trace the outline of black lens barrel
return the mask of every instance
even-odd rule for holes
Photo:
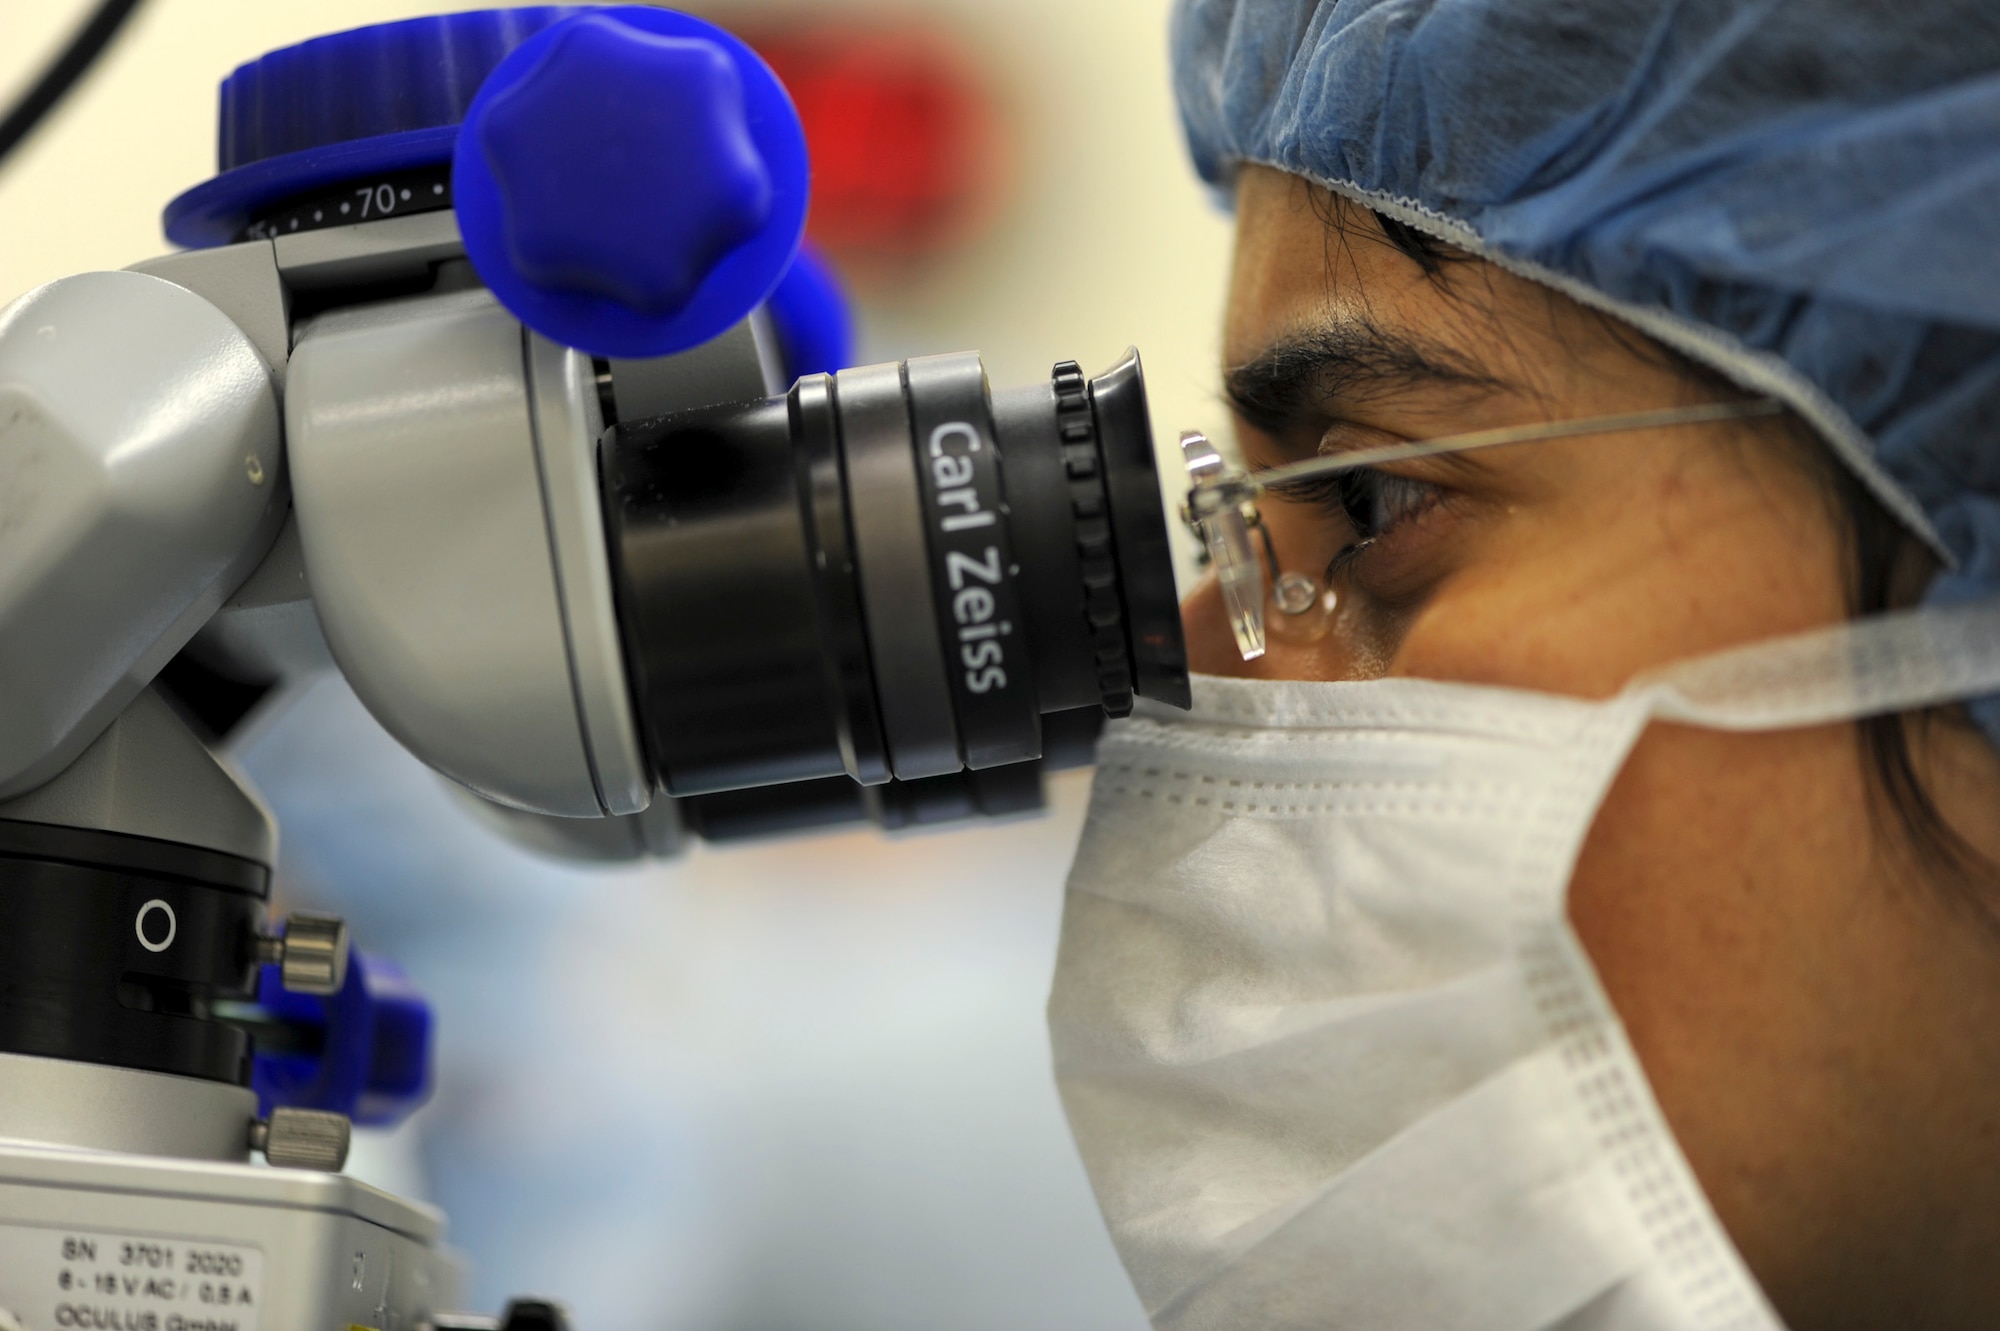
[[[650,758],[672,794],[683,794],[802,780],[844,771],[839,700],[828,687],[827,649],[815,587],[819,556],[801,499],[799,453],[792,442],[792,402],[779,399],[686,412],[652,438],[621,423],[601,457],[616,595],[628,669]]]
[[[945,673],[952,696],[964,766],[976,770],[1034,759],[1040,752],[1040,713],[1028,626],[1017,584],[1020,571],[1011,536],[1009,495],[1003,486],[1001,453],[982,366],[976,352],[911,358],[905,368],[926,532],[932,599],[946,647]]]
[[[946,649],[932,591],[931,557],[903,363],[892,363],[839,371],[833,375],[848,488],[848,507],[856,537],[860,585],[876,686],[893,773],[900,780],[914,780],[958,772],[964,768],[953,696],[947,676]]]
[[[1137,353],[1089,384],[1071,362],[1058,365],[1050,383],[991,394],[977,354],[958,353],[804,377],[784,399],[725,405],[615,425],[600,445],[604,506],[626,660],[649,757],[666,792],[681,797],[837,777],[871,786],[1012,766],[1043,755],[1043,715],[1087,707],[1122,716],[1135,692],[1185,707],[1188,681]]]

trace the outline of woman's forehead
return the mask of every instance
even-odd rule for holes
[[[1488,389],[1558,395],[1581,379],[1661,374],[1659,367],[1633,353],[1633,334],[1613,335],[1601,316],[1548,287],[1529,281],[1475,256],[1462,255],[1431,271],[1396,246],[1371,212],[1301,177],[1262,166],[1245,166],[1238,181],[1237,244],[1224,328],[1224,364],[1230,372],[1278,360],[1296,366],[1300,346],[1335,347],[1353,371],[1352,381],[1407,387],[1478,381]]]
[[[1393,337],[1424,336],[1434,341],[1448,334],[1448,323],[1479,311],[1456,294],[1472,267],[1489,267],[1471,258],[1438,281],[1390,242],[1371,213],[1296,175],[1261,166],[1246,166],[1238,182],[1237,239],[1225,333],[1227,362],[1240,365],[1282,338],[1323,330],[1372,329]],[[1504,288],[1492,288],[1481,273],[1479,307],[1501,308],[1490,297],[1506,295]],[[1494,269],[1508,284],[1516,280]]]

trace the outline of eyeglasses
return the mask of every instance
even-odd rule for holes
[[[1294,482],[1415,459],[1560,438],[1769,416],[1782,413],[1783,405],[1771,399],[1712,403],[1484,430],[1327,456],[1252,472],[1230,465],[1204,434],[1184,431],[1180,442],[1191,487],[1181,517],[1204,543],[1217,578],[1228,620],[1243,660],[1254,660],[1265,652],[1265,570],[1253,548],[1252,530],[1261,532],[1271,585],[1270,601],[1284,615],[1302,615],[1319,603],[1315,580],[1297,572],[1281,572],[1257,508],[1258,498],[1271,489]]]

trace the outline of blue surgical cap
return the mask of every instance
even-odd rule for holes
[[[1178,0],[1173,27],[1176,88],[1194,160],[1205,180],[1226,191],[1238,163],[1262,163],[1301,175],[1402,222],[1617,315],[1695,360],[1794,407],[1897,516],[1948,560],[1928,596],[1943,603],[2000,593],[2000,4],[1975,0]],[[2000,743],[2000,699],[1973,708],[1986,732]]]

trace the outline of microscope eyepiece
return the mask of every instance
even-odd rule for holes
[[[1059,714],[1126,715],[1135,693],[1186,706],[1188,682],[1138,355],[1091,381],[1066,361],[1043,383],[993,393],[976,353],[954,353],[800,378],[787,396],[616,423],[601,441],[600,471],[615,592],[629,678],[650,763],[668,793],[685,796],[844,775],[867,786],[986,769],[1043,757],[1044,718]]]

